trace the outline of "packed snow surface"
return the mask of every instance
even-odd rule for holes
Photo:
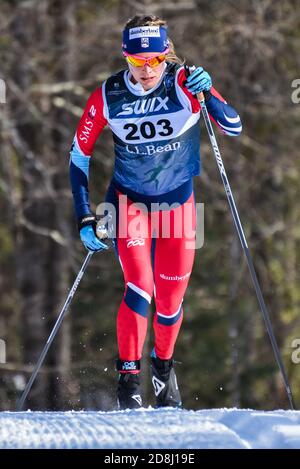
[[[300,412],[279,410],[266,412],[250,410],[226,409],[201,410],[197,411],[166,408],[162,409],[145,408],[136,410],[101,412],[90,411],[50,412],[0,412],[0,448],[92,448],[115,449],[198,449],[237,448],[241,449],[262,448],[300,448]]]

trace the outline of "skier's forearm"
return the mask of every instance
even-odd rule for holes
[[[78,146],[77,141],[75,137],[70,154],[70,162],[69,173],[72,190],[75,211],[78,219],[90,213],[89,196],[88,183],[89,171],[89,167],[90,157],[82,154]]]
[[[242,124],[239,116],[235,109],[231,106],[226,103],[220,95],[212,88],[212,93],[210,97],[206,101],[206,106],[211,118],[216,124],[225,134],[233,136],[237,136],[241,133],[242,129]]]

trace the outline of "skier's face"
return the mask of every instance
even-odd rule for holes
[[[128,64],[131,73],[135,81],[141,84],[145,91],[149,90],[157,85],[160,79],[163,70],[165,66],[165,60],[163,62],[152,68],[147,62],[142,66],[138,67],[134,66],[129,63]],[[137,57],[140,56],[144,58],[150,58],[155,57],[160,53],[153,53],[149,52],[147,53],[136,54]]]

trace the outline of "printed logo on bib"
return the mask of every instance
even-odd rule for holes
[[[142,156],[152,156],[152,155],[161,153],[166,152],[172,152],[180,149],[181,145],[180,141],[174,141],[176,142],[169,143],[165,145],[158,145],[154,144],[144,145],[145,146],[141,147],[138,145],[126,145],[126,151],[129,153]]]
[[[137,100],[127,104],[127,103],[122,105],[122,111],[118,113],[116,117],[125,116],[138,116],[142,114],[151,113],[156,113],[163,110],[169,111],[167,103],[170,97],[166,96],[165,98],[157,97],[148,98],[148,99]]]

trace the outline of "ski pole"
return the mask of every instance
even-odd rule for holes
[[[21,411],[28,394],[29,393],[39,371],[42,365],[49,348],[55,337],[57,333],[64,318],[68,308],[73,298],[78,286],[87,267],[93,254],[93,251],[89,251],[75,280],[67,298],[63,307],[48,339],[41,354],[32,374],[24,390],[20,399],[17,404],[17,411]]]
[[[265,324],[272,346],[274,354],[282,376],[291,409],[295,409],[292,392],[281,356],[273,330],[269,315],[261,290],[256,273],[250,252],[247,243],[242,225],[238,213],[222,159],[221,155],[207,109],[203,93],[198,93],[197,96],[199,102],[200,102],[202,113],[210,140],[215,158],[218,166],[232,214],[237,232],[245,255],[250,273],[254,286]],[[190,73],[188,69],[186,73]]]

